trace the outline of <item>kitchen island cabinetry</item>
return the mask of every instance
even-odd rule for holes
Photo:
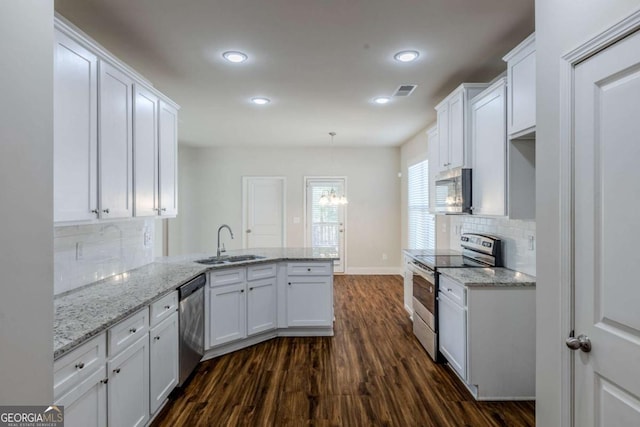
[[[477,400],[535,400],[535,278],[506,269],[476,268],[440,269],[439,298],[439,350]]]
[[[220,285],[216,282],[214,277],[210,276],[209,288],[207,291],[209,304],[208,316],[209,320],[208,325],[208,347],[214,347],[238,340],[244,339],[247,335],[246,328],[246,284],[243,273],[242,279],[235,283]]]
[[[331,326],[333,322],[333,294],[332,289],[333,275],[330,263],[321,264],[315,263],[288,263],[287,268],[287,327],[320,327]]]

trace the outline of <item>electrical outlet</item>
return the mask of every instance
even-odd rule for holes
[[[77,242],[76,245],[76,260],[79,261],[83,259],[83,242]]]
[[[143,237],[144,242],[144,244],[143,242],[145,248],[149,248],[151,246],[152,240],[151,234],[149,230],[147,228],[144,233],[144,239]]]
[[[529,235],[528,238],[528,247],[529,251],[531,251],[535,250],[535,238],[533,235]]]

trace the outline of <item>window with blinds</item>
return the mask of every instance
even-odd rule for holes
[[[429,213],[429,205],[428,160],[425,160],[409,167],[408,172],[408,241],[409,249],[435,249],[435,216]]]

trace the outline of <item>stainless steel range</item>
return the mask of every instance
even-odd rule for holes
[[[477,267],[503,267],[502,248],[502,241],[498,238],[492,236],[470,233],[466,233],[461,236],[460,241],[462,252],[448,251],[420,251],[419,255],[414,255],[409,267],[413,274],[413,328],[414,334],[433,360],[438,361],[438,303],[437,298],[439,282],[438,268]]]

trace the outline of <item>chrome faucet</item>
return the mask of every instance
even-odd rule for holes
[[[220,243],[220,233],[223,228],[225,228],[229,230],[230,235],[233,240],[234,236],[234,235],[231,229],[228,225],[224,224],[218,228],[217,237],[217,257],[220,258],[221,254],[221,253],[226,252],[226,250],[223,243],[221,250]]]

